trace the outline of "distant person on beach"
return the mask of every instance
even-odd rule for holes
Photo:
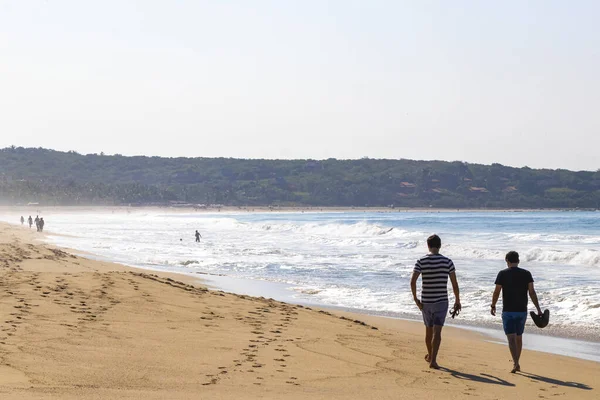
[[[31,216],[31,214],[28,219],[28,223],[30,228],[30,230],[33,224],[33,220]]]
[[[43,218],[44,217],[40,218],[39,223],[39,231],[42,232],[43,232],[44,227],[45,223]]]
[[[438,235],[432,235],[427,240],[429,254],[421,258],[416,262],[411,279],[411,289],[415,303],[421,311],[426,329],[425,339],[427,350],[426,360],[430,368],[439,369],[437,362],[437,357],[441,342],[441,334],[448,312],[449,304],[447,287],[448,277],[450,277],[455,298],[455,302],[452,310],[453,316],[461,310],[459,288],[453,262],[448,258],[440,254],[441,240]],[[422,274],[422,281],[421,300],[417,296],[417,280]]]
[[[40,220],[38,215],[36,215],[36,217],[34,221],[35,221],[36,228],[38,232],[40,231],[39,224],[39,222]]]
[[[21,216],[20,221],[22,225],[24,224],[25,220],[23,216]]]
[[[195,233],[196,242],[200,242],[201,235],[200,234],[198,230],[196,230]]]
[[[511,251],[506,254],[505,259],[508,268],[499,272],[495,281],[496,287],[494,291],[491,306],[491,315],[496,316],[496,304],[502,291],[503,308],[502,313],[503,328],[506,334],[513,363],[512,373],[520,372],[520,358],[522,350],[522,338],[527,318],[528,293],[537,311],[538,315],[542,316],[542,313],[534,287],[534,281],[530,272],[519,267],[519,254],[515,251]]]

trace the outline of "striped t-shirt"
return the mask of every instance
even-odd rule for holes
[[[417,261],[413,270],[422,274],[422,288],[421,299],[422,303],[435,303],[448,301],[448,295],[447,286],[449,274],[455,271],[455,267],[452,260],[440,254],[428,254]]]

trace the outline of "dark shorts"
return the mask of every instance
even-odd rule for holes
[[[431,304],[423,304],[422,314],[424,323],[426,327],[440,326],[444,325],[449,306],[448,302],[444,301],[444,302],[435,303]]]
[[[502,312],[502,318],[504,331],[506,335],[513,334],[520,336],[524,333],[525,325],[527,318],[527,312]]]

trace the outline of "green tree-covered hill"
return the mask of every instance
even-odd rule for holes
[[[369,206],[426,207],[551,208],[600,208],[600,172],[556,170],[507,167],[499,164],[483,165],[458,162],[375,159],[347,160],[259,160],[219,158],[178,158],[109,156],[93,154],[83,155],[73,152],[61,152],[38,148],[11,147],[0,150],[0,204],[22,204],[37,202],[46,205],[74,205],[165,204],[180,202],[199,204],[254,205]]]

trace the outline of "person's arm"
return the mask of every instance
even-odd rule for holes
[[[457,281],[456,274],[453,270],[449,275],[455,297],[454,311],[460,311],[461,309],[460,295],[458,282]]]
[[[538,314],[539,315],[543,314],[542,313],[534,287],[534,283],[530,282],[528,286],[529,295],[533,303],[537,310]]]
[[[491,309],[491,315],[495,316],[496,314],[496,305],[500,294],[502,289],[502,285],[496,284],[496,287],[494,291],[492,300]]]
[[[413,271],[411,278],[410,284],[412,293],[413,294],[413,298],[417,306],[421,311],[423,307],[423,306],[421,301],[418,299],[417,294],[417,281],[421,273],[417,271]]]

